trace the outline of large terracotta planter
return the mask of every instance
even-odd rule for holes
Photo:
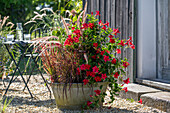
[[[64,91],[63,89],[64,85],[65,84],[56,83],[52,83],[51,85],[52,89],[55,99],[57,106],[57,108],[62,109],[81,109],[84,104],[92,98],[88,95],[95,95],[95,94],[94,90],[101,89],[99,88],[102,84],[103,85],[103,89],[102,89],[105,93],[107,86],[107,82],[100,82],[96,85],[93,85],[93,87],[86,85],[81,84],[83,83],[73,83],[71,87],[72,88],[69,88],[69,84],[67,84],[67,86]]]

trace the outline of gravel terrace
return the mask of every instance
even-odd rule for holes
[[[8,92],[6,96],[8,98],[14,98],[8,107],[7,106],[6,113],[77,113],[82,112],[77,110],[73,111],[67,110],[61,111],[56,108],[55,100],[52,93],[52,97],[50,100],[50,94],[42,79],[40,75],[34,75],[33,77],[32,75],[28,85],[34,97],[34,99],[31,99],[30,95],[27,89],[24,91],[22,91],[24,84],[20,76],[16,79],[16,81],[12,83]],[[166,113],[162,111],[151,107],[146,106],[137,102],[131,102],[125,99],[123,99],[116,97],[116,99],[111,107],[111,109],[108,109],[109,105],[105,105],[101,108],[94,110],[86,110],[83,112],[88,113],[149,113]],[[0,80],[0,99],[2,98],[2,94],[3,94],[5,90],[4,91],[5,88],[3,84],[2,80]],[[5,80],[5,84],[8,85],[9,81],[10,80]],[[108,97],[106,97],[105,99],[106,103],[108,101]],[[48,76],[46,75],[43,76],[47,79],[48,79]],[[29,77],[24,75],[25,79]]]

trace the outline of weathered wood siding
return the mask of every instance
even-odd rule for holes
[[[119,37],[121,39],[127,39],[130,37],[128,36],[133,36],[133,27],[132,29],[133,23],[132,19],[133,17],[133,5],[134,0],[87,0],[88,3],[87,13],[89,13],[89,15],[92,11],[95,15],[96,11],[100,11],[101,16],[97,18],[100,20],[102,20],[102,22],[106,22],[107,20],[110,24],[110,27],[113,28],[117,28],[120,30],[121,34],[119,34],[115,37]],[[125,57],[127,57],[129,60],[130,65],[128,68],[128,76],[126,77],[130,77],[130,78],[133,83],[133,50],[129,49],[128,50],[121,52],[124,53],[120,56]]]
[[[168,0],[157,0],[157,32],[158,30],[157,34],[157,38],[158,50],[157,54],[158,62],[157,64],[158,68],[158,78],[161,79],[166,79],[170,80],[170,27],[169,29],[170,25],[170,19],[169,21],[170,15],[170,1]]]

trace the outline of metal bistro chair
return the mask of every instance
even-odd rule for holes
[[[35,65],[33,67],[30,74],[29,75],[29,76],[26,82],[28,84],[29,81],[36,66],[38,70],[38,71],[40,74],[42,78],[46,84],[47,87],[50,93],[50,99],[51,97],[51,91],[50,90],[47,82],[43,76],[43,75],[41,71],[42,70],[40,70],[37,62],[39,58],[39,54],[38,53],[34,53],[34,55],[32,52],[33,48],[31,47],[32,48],[28,48],[28,50],[26,54],[24,55],[27,57],[31,57],[32,58]],[[37,38],[37,35],[39,37],[43,36],[42,37],[46,35],[48,33],[48,29],[38,28],[34,30],[31,32],[31,36],[34,32],[34,38]],[[23,90],[24,91],[26,87],[26,85]]]

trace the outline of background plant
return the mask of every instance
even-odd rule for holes
[[[9,16],[6,16],[3,18],[2,19],[0,14],[0,77],[2,77],[2,75],[6,75],[12,71],[14,69],[12,68],[13,66],[10,62],[11,60],[9,55],[6,49],[3,45],[2,42],[6,40],[6,36],[7,34],[11,34],[13,32],[12,27],[13,29],[14,24],[8,20]]]

